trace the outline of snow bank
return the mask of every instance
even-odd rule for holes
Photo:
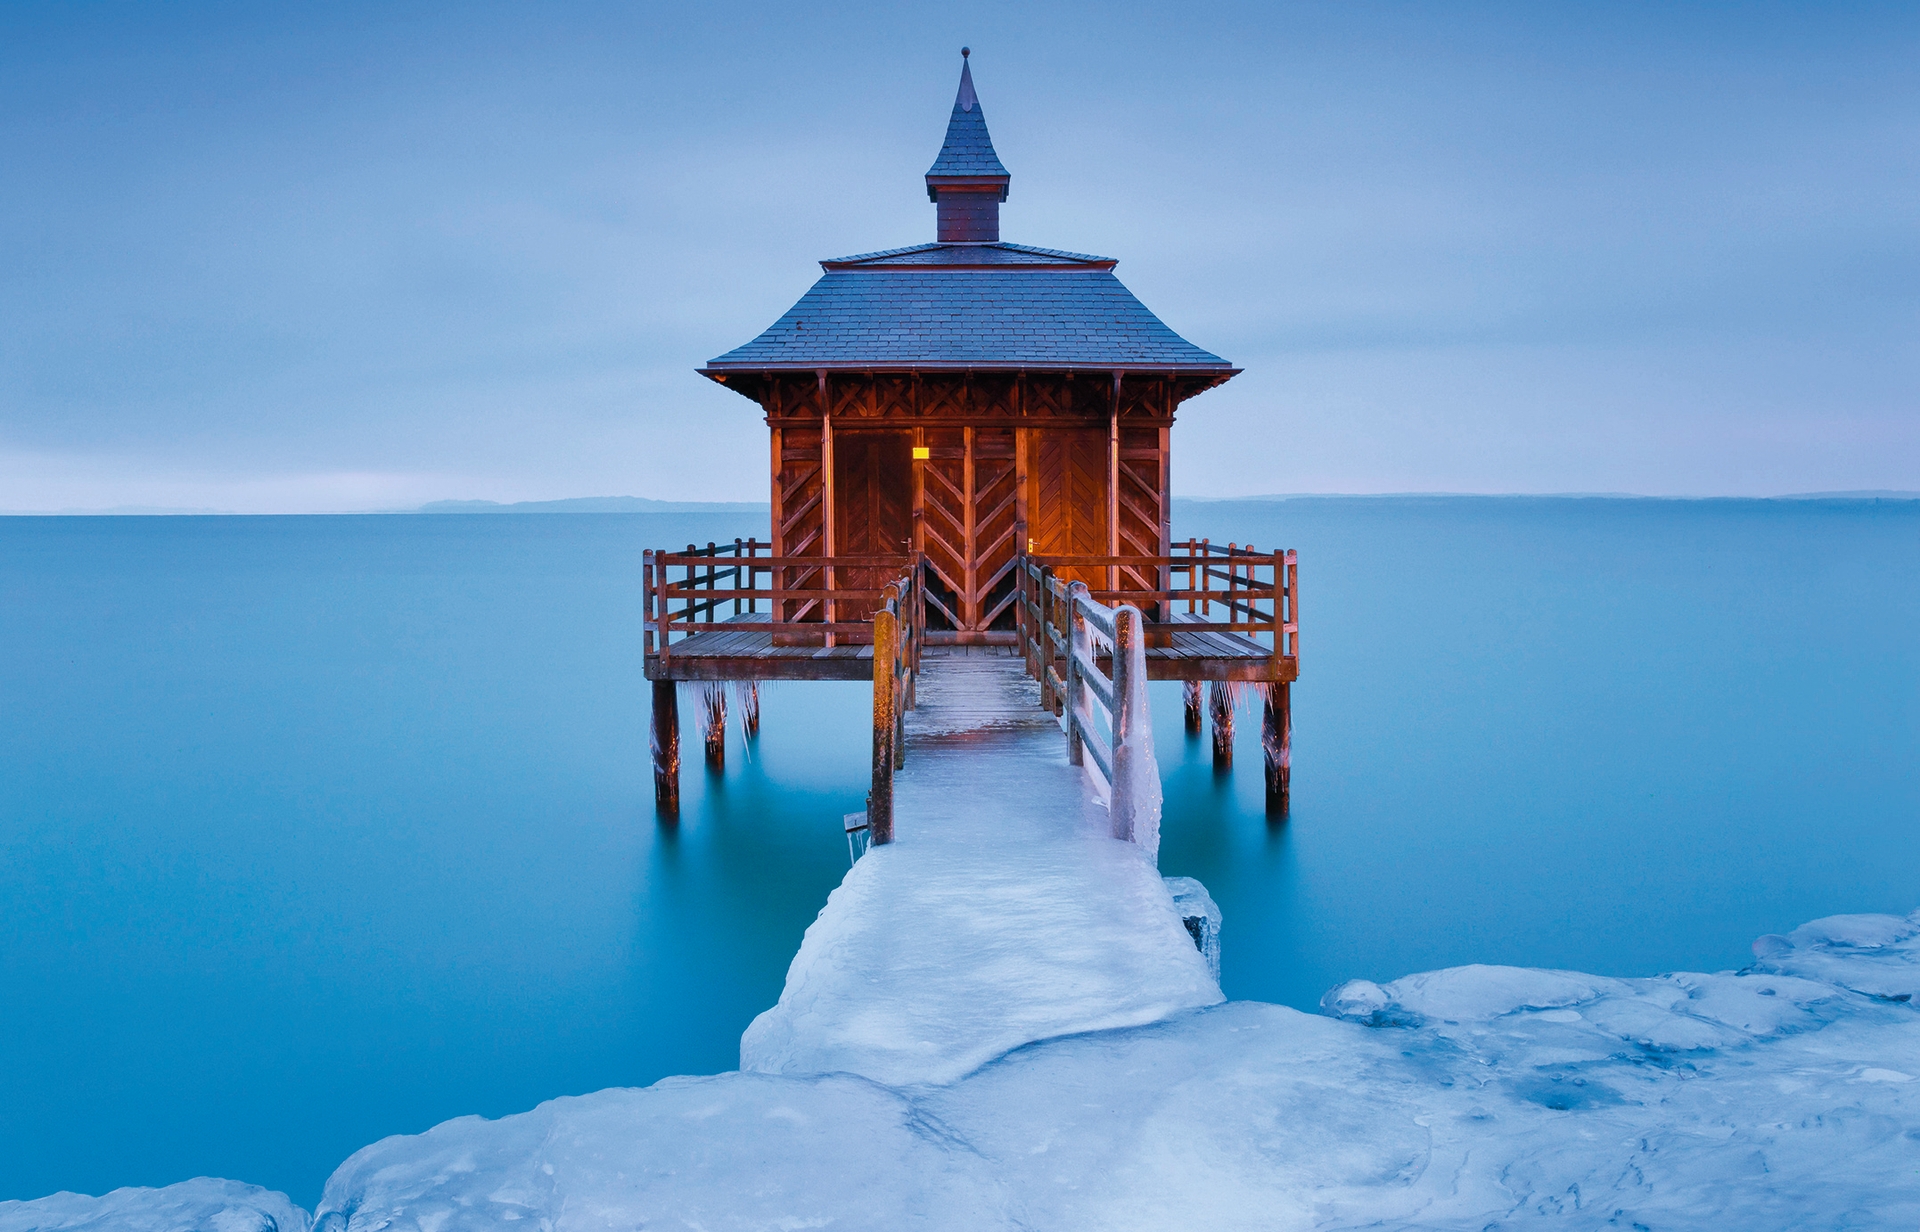
[[[1029,1043],[947,1086],[891,1089],[850,1076],[729,1074],[553,1102],[498,1122],[469,1118],[361,1150],[329,1182],[319,1219],[328,1232],[440,1232],[479,1227],[604,1228],[1255,1229],[1617,1227],[1708,1229],[1913,1228],[1920,1224],[1920,1014],[1900,990],[1920,976],[1920,912],[1911,917],[1836,917],[1757,944],[1761,963],[1744,973],[1621,979],[1496,967],[1468,967],[1334,990],[1323,1017],[1251,1002],[1177,1011],[1161,1022]]]
[[[158,1188],[122,1188],[97,1197],[64,1192],[35,1200],[0,1202],[0,1232],[221,1232],[307,1232],[310,1217],[283,1194],[228,1180],[200,1178]]]
[[[907,1099],[873,1083],[846,1075],[799,1080],[735,1073],[709,1078],[672,1078],[644,1090],[619,1089],[546,1102],[530,1112],[492,1122],[474,1116],[445,1123],[421,1135],[386,1139],[354,1154],[328,1180],[314,1232],[454,1232],[493,1228],[554,1232],[564,1229],[797,1229],[833,1227],[1005,1227],[1008,1208],[986,1161],[965,1150]]]

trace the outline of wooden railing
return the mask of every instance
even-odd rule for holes
[[[906,711],[912,707],[924,636],[924,585],[918,570],[911,570],[883,589],[881,606],[874,612],[871,780],[866,820],[869,841],[877,846],[893,840],[893,774],[905,765],[904,719]]]
[[[922,559],[913,555],[833,556],[773,556],[769,544],[737,539],[730,544],[689,545],[684,552],[645,551],[643,559],[643,632],[645,653],[670,659],[674,642],[725,622],[726,630],[772,632],[782,645],[865,645],[873,640],[872,614],[883,605],[887,586],[900,579],[911,580],[909,618],[917,631],[925,628],[925,593],[919,582]]]
[[[1055,713],[1064,713],[1070,763],[1082,766],[1089,757],[1108,785],[1113,837],[1133,841],[1138,807],[1136,761],[1145,756],[1142,738],[1151,728],[1145,697],[1145,647],[1141,612],[1130,604],[1111,607],[1097,602],[1084,582],[1052,580],[1041,601],[1055,616],[1037,626],[1050,645],[1028,656],[1031,671],[1039,659],[1038,677]],[[1102,671],[1096,639],[1104,645],[1111,672]],[[1056,657],[1065,663],[1064,679],[1054,665]]]
[[[1020,645],[1037,645],[1044,640],[1030,625],[1046,623],[1048,612],[1038,599],[1057,582],[1090,576],[1106,580],[1108,589],[1088,587],[1091,599],[1107,605],[1132,604],[1143,614],[1145,645],[1155,647],[1171,646],[1173,634],[1215,633],[1233,635],[1266,649],[1272,661],[1271,678],[1282,679],[1287,660],[1297,666],[1299,647],[1297,553],[1291,550],[1267,553],[1233,543],[1223,547],[1191,539],[1166,556],[1104,556],[1086,555],[1022,556],[1018,568]],[[1038,664],[1030,661],[1029,667],[1039,679]]]

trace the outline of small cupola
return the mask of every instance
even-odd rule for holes
[[[1010,176],[994,151],[970,72],[970,48],[962,48],[963,66],[957,95],[942,149],[925,177],[929,199],[937,206],[937,241],[941,243],[995,243],[999,241],[999,205],[1007,199]]]

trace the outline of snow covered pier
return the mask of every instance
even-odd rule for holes
[[[778,1004],[755,1020],[742,1040],[742,1070],[770,1073],[850,1072],[894,1086],[951,1082],[1021,1045],[1054,1036],[1147,1023],[1223,1000],[1217,982],[1155,867],[1151,846],[1114,838],[1108,808],[1087,771],[1070,763],[1060,723],[1040,707],[1039,688],[1009,648],[944,647],[927,650],[906,725],[905,764],[894,785],[894,841],[862,856],[806,934]]]

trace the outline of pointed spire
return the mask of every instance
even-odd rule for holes
[[[970,72],[970,48],[962,48],[963,66],[956,98],[941,151],[925,177],[929,199],[938,205],[938,237],[941,242],[995,242],[999,238],[998,205],[1007,199],[1010,177],[994,150]]]

